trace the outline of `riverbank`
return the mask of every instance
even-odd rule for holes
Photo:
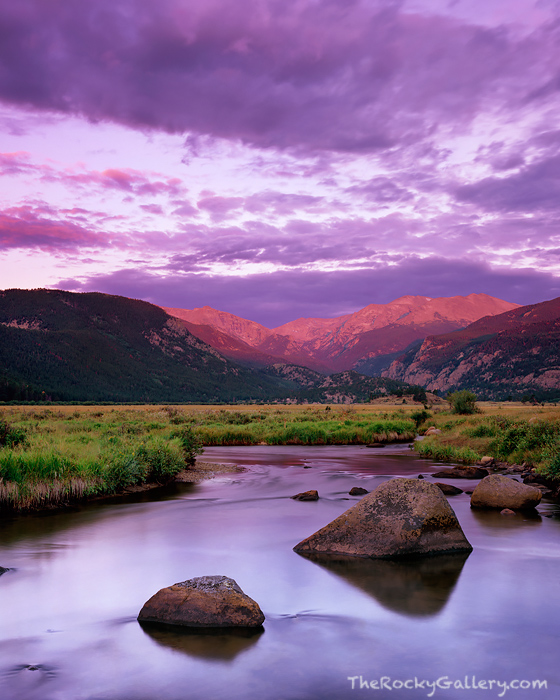
[[[190,469],[200,447],[218,445],[336,445],[382,443],[411,440],[415,437],[419,410],[416,406],[394,407],[391,412],[385,407],[357,406],[222,406],[218,407],[140,406],[122,407],[90,406],[68,407],[8,407],[0,415],[0,512],[43,510],[90,499],[156,488],[177,478],[194,482],[208,477],[208,469]]]
[[[420,428],[421,434],[430,426],[436,427],[436,434],[429,435],[415,443],[415,450],[420,455],[440,461],[474,464],[480,461],[482,457],[489,456],[506,466],[519,465],[540,475],[545,479],[560,485],[560,406],[538,406],[508,403],[483,402],[476,404],[480,412],[469,415],[454,415],[448,410],[434,413]]]
[[[439,432],[414,443],[417,454],[440,461],[474,464],[487,454],[504,463],[524,465],[525,469],[533,469],[551,484],[560,483],[560,407],[515,404],[480,403],[480,412],[469,416],[455,415],[439,404],[427,410],[417,404],[327,406],[323,405],[280,406],[276,405],[228,406],[121,406],[7,407],[0,412],[0,483],[0,512],[8,513],[56,508],[82,501],[157,488],[176,479],[195,482],[212,476],[215,466],[191,468],[200,446],[292,445],[349,445],[386,444],[411,440],[432,424]]]

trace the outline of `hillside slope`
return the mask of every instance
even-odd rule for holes
[[[489,398],[499,398],[509,394],[516,395],[536,392],[541,395],[550,396],[560,395],[560,298],[545,302],[517,308],[497,316],[483,318],[461,330],[446,334],[427,337],[419,349],[412,350],[395,360],[383,374],[386,377],[423,385],[432,390],[446,391],[467,388]]]
[[[251,372],[230,362],[191,333],[183,322],[165,313],[161,308],[142,301],[96,293],[78,294],[61,291],[41,290],[7,290],[0,293],[0,399],[49,397],[55,400],[128,401],[229,401],[250,398],[266,398],[283,392],[283,382],[258,372]]]

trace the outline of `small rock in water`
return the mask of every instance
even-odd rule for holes
[[[421,474],[416,478],[420,479],[424,479],[425,477]]]
[[[147,601],[138,615],[139,622],[153,622],[190,627],[203,627],[222,628],[241,627],[245,628],[260,627],[266,618],[257,603],[244,593],[234,580],[225,576],[203,576],[184,581],[162,589]]]
[[[435,485],[446,495],[456,495],[464,492],[461,489],[451,485],[446,484],[439,482],[435,482]]]
[[[5,573],[10,569],[6,568],[0,566],[0,575],[4,574]]]
[[[388,558],[406,555],[434,554],[471,551],[472,547],[467,540],[451,507],[438,487],[426,481],[397,478],[383,483],[336,519],[295,546],[294,550],[301,554],[323,553],[372,558]]]
[[[361,487],[352,487],[350,491],[349,490],[349,495],[353,496],[362,495],[368,494],[369,492],[365,489]]]
[[[480,460],[479,464],[484,467],[487,467],[493,465],[495,461],[493,457],[486,455],[488,456],[483,456]]]
[[[299,493],[291,497],[293,500],[304,501],[316,501],[319,499],[318,490],[310,490],[308,491]]]
[[[512,510],[508,508],[505,508],[500,511],[500,515],[508,516],[515,515],[515,512]]]

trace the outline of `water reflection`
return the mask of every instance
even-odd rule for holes
[[[144,632],[159,645],[195,657],[216,661],[229,662],[255,645],[264,631],[263,627],[252,629],[211,629],[182,628],[156,623],[139,622]]]
[[[521,512],[516,512],[515,515],[501,515],[500,511],[496,509],[483,509],[473,508],[471,511],[474,518],[478,523],[488,528],[508,530],[514,527],[526,526],[524,527],[539,526],[542,524],[542,518],[540,514],[537,510],[529,510]]]
[[[351,584],[372,596],[385,608],[403,615],[415,617],[436,615],[442,611],[449,599],[470,553],[459,553],[429,557],[409,557],[396,560],[366,559],[313,553],[302,555],[319,565],[340,576]]]

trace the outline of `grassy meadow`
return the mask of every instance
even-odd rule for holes
[[[432,424],[442,431],[440,435],[427,437],[414,444],[418,454],[442,461],[476,463],[484,454],[509,463],[531,463],[542,473],[554,479],[560,479],[560,407],[526,405],[510,403],[478,403],[479,412],[471,415],[456,415],[444,404],[426,410],[417,404],[403,405],[400,401],[393,404],[313,405],[159,406],[6,406],[0,409],[0,510],[5,512],[53,507],[80,500],[165,483],[192,464],[204,445],[340,445],[411,440]]]
[[[422,412],[417,407],[329,406],[145,406],[7,406],[0,410],[0,510],[38,509],[102,495],[120,493],[131,488],[164,483],[192,464],[200,445],[275,445],[362,444],[413,439]]]

